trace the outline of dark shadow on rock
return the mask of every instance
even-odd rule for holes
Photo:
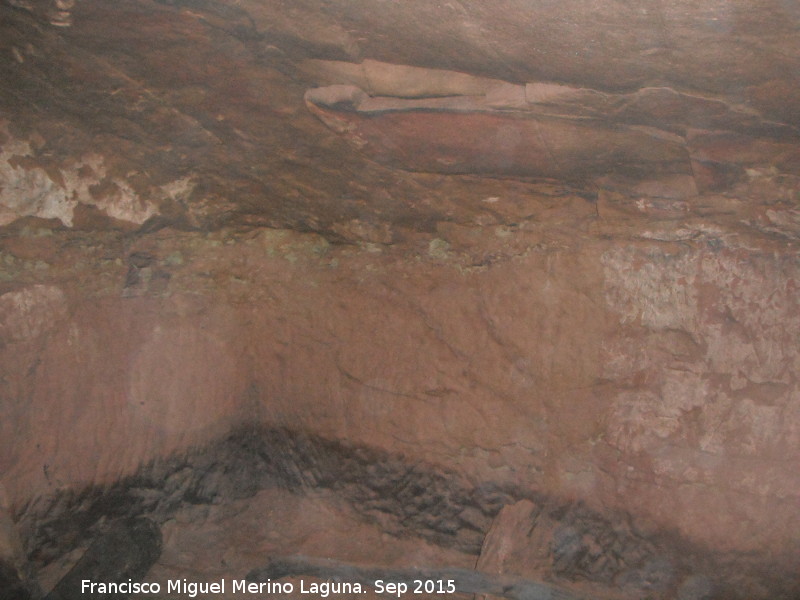
[[[162,538],[160,528],[153,521],[143,518],[137,518],[114,523],[106,532],[95,539],[75,566],[63,577],[49,594],[45,596],[45,600],[125,600],[130,594],[110,593],[82,592],[82,580],[88,580],[99,583],[126,582],[130,579],[137,581],[141,580],[160,556],[162,548]]]
[[[4,561],[0,561],[0,590],[2,590],[2,598],[5,600],[31,600],[33,597],[30,590],[20,578],[16,568],[12,565]]]

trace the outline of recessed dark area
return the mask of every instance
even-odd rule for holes
[[[782,0],[619,1],[237,0],[0,0],[0,600],[229,598],[294,600],[378,598],[678,600],[794,600],[800,596],[800,304],[800,9]]]

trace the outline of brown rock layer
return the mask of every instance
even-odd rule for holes
[[[795,261],[768,242],[761,250],[717,249],[711,241],[614,243],[594,242],[570,248],[535,249],[481,268],[445,239],[407,257],[346,248],[331,250],[311,235],[267,233],[203,241],[170,233],[149,239],[136,251],[152,253],[155,265],[171,274],[163,288],[139,281],[138,295],[125,294],[126,266],[100,262],[96,251],[75,249],[49,258],[52,270],[72,265],[75,283],[28,284],[4,295],[7,328],[33,333],[4,346],[4,363],[17,365],[4,381],[4,396],[19,399],[6,407],[4,445],[3,484],[13,506],[49,491],[116,480],[150,459],[219,435],[235,424],[255,420],[402,453],[409,458],[454,468],[468,478],[586,500],[600,510],[625,508],[715,549],[795,554],[798,525],[795,507],[798,422]],[[506,252],[529,233],[498,233]]]

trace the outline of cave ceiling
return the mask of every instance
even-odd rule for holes
[[[393,243],[409,232],[432,231],[443,221],[477,226],[550,220],[572,230],[590,226],[601,212],[642,228],[660,220],[684,220],[701,229],[710,222],[792,240],[800,229],[797,211],[800,161],[800,4],[786,0],[683,1],[542,1],[234,0],[5,0],[0,3],[0,185],[0,226],[37,216],[76,229],[199,229],[271,227],[320,232],[331,240]]]

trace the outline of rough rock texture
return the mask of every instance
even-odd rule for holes
[[[160,556],[162,547],[161,531],[154,522],[144,519],[135,519],[125,522],[115,523],[108,531],[104,531],[86,550],[82,557],[46,596],[44,600],[78,600],[84,598],[95,600],[123,600],[130,595],[124,593],[84,592],[82,583],[86,580],[98,582],[124,582],[130,579],[137,581],[142,579]]]
[[[480,174],[511,177],[550,177],[584,185],[589,181],[603,188],[610,176],[631,176],[644,181],[661,180],[663,189],[651,191],[652,196],[683,197],[723,187],[747,167],[770,165],[796,174],[800,168],[800,151],[784,138],[798,138],[797,128],[766,120],[753,111],[716,99],[687,95],[666,87],[645,89],[623,95],[545,83],[516,84],[493,81],[466,81],[457,86],[452,80],[458,73],[429,69],[427,90],[416,85],[421,73],[396,72],[388,63],[383,69],[394,74],[391,93],[404,98],[371,97],[359,87],[339,84],[309,90],[305,96],[308,107],[333,129],[349,138],[356,147],[383,162],[418,171]],[[349,83],[355,81],[374,95],[385,90],[368,76],[381,65],[365,64],[365,77],[353,77],[338,63],[315,62],[312,70]],[[742,136],[730,135],[731,131],[753,132]],[[728,132],[722,134],[706,131],[713,128]]]
[[[233,506],[278,485],[303,495],[326,489],[367,521],[446,554],[454,547],[500,572],[545,578],[608,598],[795,598],[800,591],[800,471],[800,309],[798,305],[800,210],[800,13],[793,3],[774,0],[675,2],[500,2],[196,0],[0,0],[0,576],[22,594],[45,591],[77,561],[108,520],[145,516],[166,527],[190,504]],[[251,445],[225,445],[244,426],[262,432]],[[530,537],[518,540],[507,522],[529,522]]]
[[[70,272],[60,296],[30,280],[9,312],[33,332],[41,321],[50,329],[6,345],[3,360],[22,376],[5,382],[6,408],[15,429],[3,437],[4,485],[14,507],[33,496],[89,484],[109,484],[149,460],[223,434],[231,425],[255,420],[400,453],[408,460],[445,466],[471,481],[586,501],[595,511],[631,510],[654,531],[673,531],[693,544],[722,553],[749,594],[790,571],[797,552],[797,491],[796,310],[792,287],[797,264],[777,253],[774,242],[736,252],[702,233],[687,241],[590,241],[569,249],[544,241],[534,228],[459,231],[428,242],[421,237],[416,254],[398,255],[396,249],[330,247],[318,236],[285,232],[179,234],[165,230],[135,241],[129,256],[152,255],[149,270],[169,275],[130,283],[131,265],[103,258],[105,245],[87,249],[77,238],[49,257],[48,268],[24,272],[48,280],[53,272]],[[278,449],[298,465],[300,482],[323,486],[327,452],[294,455],[289,446]],[[752,302],[740,299],[751,284],[765,301],[751,317]],[[434,484],[430,481],[408,491],[412,499]],[[424,502],[423,523],[440,501]],[[394,483],[375,493],[402,494]],[[494,243],[496,254],[489,263],[482,253]],[[751,557],[769,545],[769,559]],[[477,535],[489,525],[478,520]],[[42,313],[62,316],[49,322]]]

